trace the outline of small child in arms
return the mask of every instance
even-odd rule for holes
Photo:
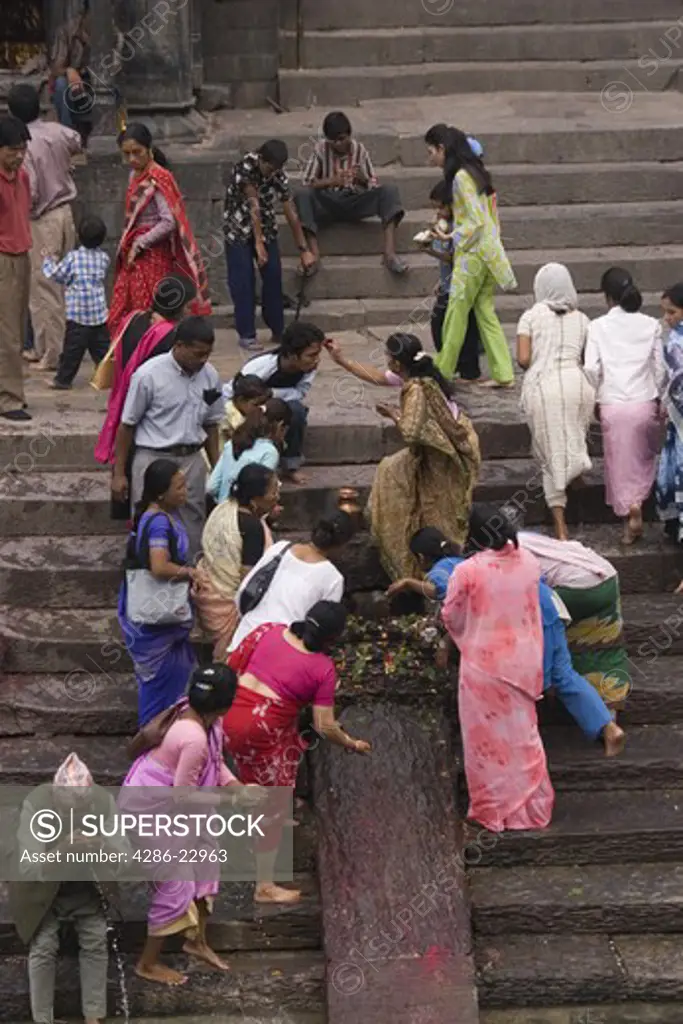
[[[451,280],[452,256],[452,243],[442,241],[437,237],[435,228],[442,234],[450,234],[453,229],[452,214],[446,182],[442,180],[434,186],[430,194],[430,203],[435,212],[435,218],[433,227],[419,233],[414,239],[427,254],[436,258],[440,264],[440,278],[435,290],[436,296],[431,317],[431,331],[434,346],[437,352],[441,351],[443,326],[448,305]],[[481,372],[479,362],[480,339],[474,311],[470,311],[467,332],[457,367],[457,372],[461,381],[481,381]]]

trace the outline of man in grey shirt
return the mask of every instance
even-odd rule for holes
[[[214,331],[209,319],[190,316],[179,324],[171,352],[149,359],[133,374],[117,435],[112,490],[115,499],[124,500],[127,494],[126,465],[131,445],[136,445],[132,468],[131,501],[133,509],[142,496],[145,470],[157,458],[171,458],[185,474],[188,491],[188,502],[178,512],[189,535],[189,559],[194,560],[201,550],[201,537],[205,519],[206,501],[206,466],[202,453],[204,448],[212,468],[219,458],[219,425],[225,412],[219,375],[208,361],[214,345]]]

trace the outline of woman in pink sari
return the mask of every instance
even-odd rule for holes
[[[477,553],[454,569],[441,615],[451,637],[460,650],[459,713],[470,802],[468,817],[491,831],[542,829],[550,823],[555,794],[548,773],[546,755],[538,729],[536,703],[543,695],[543,632],[538,600],[540,568],[534,556],[519,548],[514,527],[493,507],[474,505],[470,519],[469,544]]]
[[[240,784],[224,763],[222,717],[231,706],[237,687],[237,676],[225,665],[218,665],[196,670],[190,682],[187,696],[174,706],[175,718],[164,734],[159,717],[147,725],[149,735],[160,733],[154,746],[145,748],[148,737],[143,730],[133,741],[134,750],[142,750],[123,783],[118,803],[120,813],[167,813],[169,809],[168,787],[214,787]],[[172,935],[185,934],[184,952],[224,972],[229,966],[208,944],[206,934],[207,921],[218,889],[219,866],[207,859],[193,867],[179,856],[168,877],[163,879],[158,874],[151,888],[152,896],[148,913],[148,935],[135,969],[140,978],[173,986],[186,983],[187,976],[158,962],[165,939]],[[203,839],[180,840],[179,847],[200,847]],[[155,787],[162,787],[158,802],[154,796]],[[162,849],[170,848],[170,839],[164,839]]]
[[[113,342],[115,346],[114,365],[114,377],[105,420],[95,448],[95,459],[101,463],[113,463],[115,456],[115,440],[131,379],[135,371],[147,360],[168,351],[172,348],[176,328],[196,295],[195,284],[181,273],[164,277],[155,288],[152,305],[150,311],[138,310],[125,317],[118,335]],[[130,519],[130,509],[128,500],[121,503],[112,499],[112,519]],[[129,468],[132,464],[133,450],[129,458]]]

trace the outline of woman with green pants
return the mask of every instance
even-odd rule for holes
[[[501,240],[494,192],[491,177],[480,158],[474,155],[466,135],[455,128],[448,128],[446,133],[439,132],[431,139],[432,129],[424,136],[433,162],[443,168],[444,178],[453,191],[453,233],[442,237],[442,241],[453,241],[453,272],[448,306],[442,334],[443,341],[442,350],[434,362],[448,380],[454,376],[459,356],[464,342],[470,310],[474,311],[492,380],[485,383],[489,386],[512,386],[514,379],[512,362],[506,339],[495,309],[495,288],[514,289],[517,283]]]

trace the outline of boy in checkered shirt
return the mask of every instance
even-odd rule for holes
[[[102,360],[109,348],[109,337],[107,329],[108,308],[105,290],[105,280],[111,258],[101,248],[106,236],[106,226],[98,216],[84,216],[78,228],[79,247],[69,252],[58,264],[53,256],[44,251],[43,274],[57,283],[65,286],[66,328],[63,348],[55,378],[49,386],[58,390],[70,389],[87,349],[95,365]]]

